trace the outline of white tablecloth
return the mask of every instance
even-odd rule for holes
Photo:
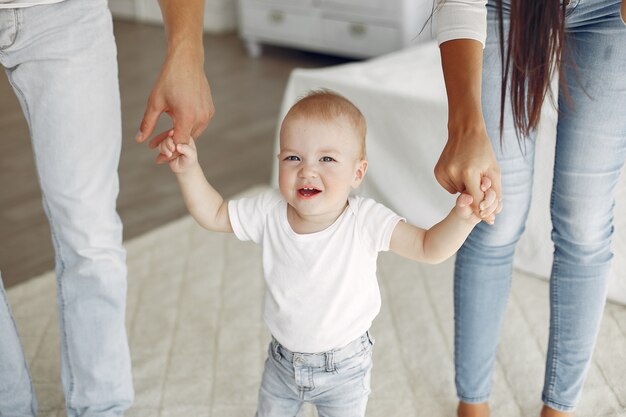
[[[361,192],[384,203],[416,225],[428,227],[445,216],[454,203],[454,197],[441,188],[434,178],[433,170],[447,137],[447,106],[438,46],[433,42],[428,42],[372,60],[319,69],[297,69],[292,72],[284,97],[280,119],[297,99],[311,89],[329,88],[345,96],[356,104],[364,114],[368,123],[367,148],[369,167]],[[545,106],[537,142],[533,197],[526,230],[517,247],[514,267],[544,278],[549,277],[553,250],[550,234],[549,200],[554,152],[556,111],[550,106]],[[616,195],[614,249],[615,256],[609,290],[609,299],[626,304],[626,175],[622,175]],[[274,183],[276,183],[276,167],[274,167]]]

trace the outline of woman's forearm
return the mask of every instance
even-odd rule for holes
[[[484,122],[481,107],[482,54],[482,44],[476,40],[466,39],[459,39],[441,43],[440,49],[443,72],[448,100],[448,123],[449,135],[451,139],[464,136],[469,133],[484,129]]]

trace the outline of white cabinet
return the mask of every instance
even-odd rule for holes
[[[429,25],[420,36],[421,30],[431,13],[432,0],[239,0],[239,29],[241,37],[245,40],[250,55],[257,56],[261,54],[261,44],[267,43],[317,51],[352,57],[370,57],[400,49],[418,41],[432,38]]]

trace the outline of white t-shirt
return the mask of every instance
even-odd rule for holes
[[[438,9],[435,15],[437,21],[436,25],[437,29],[437,40],[439,45],[444,42],[455,39],[472,39],[480,41],[484,47],[486,36],[486,19],[487,15],[486,6],[487,0],[437,0]]]
[[[65,0],[0,0],[0,9],[5,8],[10,8],[27,7],[39,5],[57,3]]]
[[[376,264],[378,252],[388,250],[392,233],[398,221],[404,220],[388,208],[370,199],[359,197],[349,197],[348,206],[342,215],[330,226],[322,231],[309,234],[296,234],[287,221],[287,204],[277,189],[263,193],[256,197],[230,201],[228,206],[231,224],[235,234],[241,240],[250,240],[261,244],[263,249],[263,266],[266,284],[264,304],[264,319],[272,334],[280,344],[295,352],[313,353],[326,351],[341,347],[365,333],[380,310],[381,299],[376,274]]]

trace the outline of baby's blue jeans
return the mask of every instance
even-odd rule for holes
[[[117,170],[121,145],[121,123],[116,50],[111,19],[106,0],[67,0],[60,3],[22,8],[0,9],[0,60],[21,106],[30,131],[35,160],[43,197],[43,205],[49,220],[56,257],[57,297],[61,350],[61,375],[68,417],[119,416],[132,404],[133,394],[129,352],[125,327],[126,270],[122,236],[122,226],[116,211],[116,200],[119,188]],[[37,403],[25,359],[4,290],[0,287],[0,416],[31,417],[36,415]],[[29,140],[25,138],[4,138],[6,140]],[[19,187],[20,179],[16,177],[14,186]]]
[[[364,335],[340,349],[319,353],[295,353],[288,350],[273,339],[270,343],[258,399],[256,417],[295,417],[305,402],[314,403],[320,417],[364,417],[370,389],[371,360],[373,341],[368,331]]]
[[[620,17],[620,0],[571,0],[566,13],[566,38],[564,46],[565,70],[572,104],[568,105],[561,87],[551,202],[552,237],[555,247],[550,283],[550,325],[544,388],[542,399],[547,406],[562,411],[573,411],[579,400],[591,358],[602,315],[612,254],[610,246],[613,229],[614,192],[626,155],[626,26]],[[497,216],[495,225],[479,224],[458,253],[455,271],[455,352],[457,392],[460,400],[471,403],[485,402],[489,397],[500,328],[509,293],[515,245],[523,231],[530,202],[533,177],[534,137],[518,146],[508,105],[504,123],[503,145],[499,136],[501,66],[495,9],[491,2],[488,6],[488,36],[484,56],[483,81],[483,110],[489,134],[501,168],[504,211]],[[508,28],[508,0],[504,4],[505,32]]]

